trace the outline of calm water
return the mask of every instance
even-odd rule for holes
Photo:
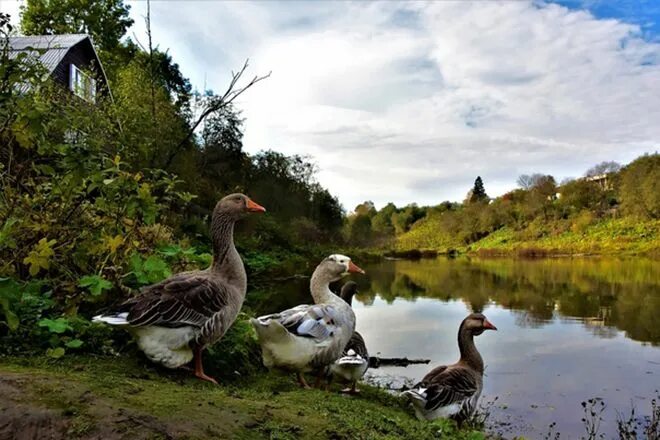
[[[458,355],[456,332],[461,320],[472,311],[482,311],[498,328],[499,332],[487,332],[475,340],[487,366],[483,402],[498,397],[489,420],[490,429],[508,436],[523,435],[529,438],[542,438],[553,421],[564,438],[578,438],[584,433],[581,402],[592,397],[602,397],[607,405],[601,431],[612,433],[615,427],[616,412],[628,412],[634,403],[638,413],[648,414],[651,399],[660,388],[660,262],[641,259],[600,259],[550,259],[544,260],[474,259],[403,261],[387,261],[371,265],[362,265],[368,276],[351,276],[361,286],[354,305],[357,318],[357,328],[365,338],[371,355],[432,359],[430,365],[414,365],[407,368],[390,367],[371,370],[371,374],[389,382],[400,383],[405,378],[420,379],[432,366],[456,362]],[[274,289],[260,312],[270,312],[310,300],[305,279],[288,281]]]

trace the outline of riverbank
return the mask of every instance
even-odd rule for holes
[[[470,244],[461,243],[455,238],[439,233],[438,218],[429,217],[404,234],[397,238],[395,245],[396,252],[404,254],[414,250],[427,254],[438,253],[442,254],[451,253],[478,254],[484,256],[495,256],[499,255],[514,256],[599,255],[633,255],[660,256],[660,220],[639,221],[629,218],[604,220],[576,227],[568,221],[555,221],[537,225],[518,231],[505,227],[493,232]]]
[[[26,438],[81,439],[101,438],[106,439],[192,439],[215,438],[250,439],[268,438],[287,439],[326,438],[337,439],[438,438],[441,431],[443,438],[480,439],[483,435],[475,431],[456,431],[451,424],[444,422],[418,422],[402,400],[379,389],[364,385],[360,396],[343,396],[334,389],[330,392],[300,389],[291,377],[268,373],[237,378],[216,386],[194,379],[186,372],[160,370],[134,356],[124,357],[66,356],[58,361],[41,357],[3,357],[0,362],[0,438],[10,438],[18,432]]]

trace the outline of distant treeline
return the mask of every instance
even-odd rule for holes
[[[590,227],[601,222],[614,219],[627,219],[627,222],[618,222],[616,228],[627,227],[636,222],[648,222],[651,226],[650,233],[657,234],[657,221],[660,217],[660,154],[643,155],[624,167],[614,162],[602,162],[586,172],[584,177],[557,182],[553,176],[540,174],[520,175],[517,181],[519,188],[495,198],[488,197],[484,183],[479,176],[462,203],[444,202],[436,206],[422,207],[412,204],[399,209],[391,202],[378,211],[369,200],[357,206],[347,219],[345,233],[352,243],[367,246],[405,250],[416,249],[432,249],[443,251],[454,249],[466,249],[476,244],[481,248],[519,242],[532,243],[538,240],[561,236],[576,240]],[[594,241],[614,239],[620,231],[611,231],[612,236],[595,237]],[[640,240],[649,240],[648,231],[642,231],[637,234]],[[488,237],[494,234],[503,240],[487,242]],[[635,240],[634,231],[628,231]]]

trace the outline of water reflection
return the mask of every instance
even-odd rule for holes
[[[391,304],[397,298],[412,300],[422,297],[438,299],[442,301],[461,300],[470,310],[481,311],[492,302],[512,311],[516,318],[516,324],[522,327],[539,328],[556,319],[580,319],[587,329],[600,337],[611,338],[622,329],[629,338],[654,345],[660,344],[660,327],[657,323],[657,312],[660,308],[660,262],[642,259],[628,260],[585,258],[577,259],[513,260],[509,259],[461,259],[457,260],[387,261],[367,268],[368,278],[356,279],[361,288],[357,299],[366,305],[372,304],[376,295]]]
[[[458,356],[456,333],[459,324],[469,311],[483,311],[500,331],[479,337],[477,345],[486,362],[485,397],[498,396],[500,406],[494,410],[494,421],[506,423],[505,437],[523,435],[529,438],[544,438],[549,423],[556,422],[563,438],[579,438],[583,433],[580,402],[596,396],[604,398],[609,407],[602,429],[611,434],[615,428],[616,411],[627,412],[633,402],[639,414],[647,414],[651,396],[660,383],[660,328],[657,316],[660,309],[660,262],[642,259],[612,259],[598,258],[527,260],[465,258],[456,260],[386,261],[366,266],[367,276],[351,276],[359,285],[359,292],[354,303],[358,329],[364,337],[372,355],[391,357],[431,358],[431,365],[454,363]],[[246,304],[257,313],[270,313],[311,301],[307,278],[296,278],[249,291]],[[429,370],[428,365],[414,365],[404,369],[391,367],[372,370],[372,374],[419,379]]]

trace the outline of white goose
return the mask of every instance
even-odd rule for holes
[[[301,387],[310,388],[301,373],[312,371],[320,372],[341,356],[354,331],[356,319],[352,309],[346,302],[331,291],[328,285],[349,273],[364,273],[364,271],[354,264],[348,256],[334,254],[323,260],[316,268],[311,278],[310,288],[315,304],[298,306],[278,313],[251,319],[261,345],[264,365],[269,368],[278,368],[296,372]]]

